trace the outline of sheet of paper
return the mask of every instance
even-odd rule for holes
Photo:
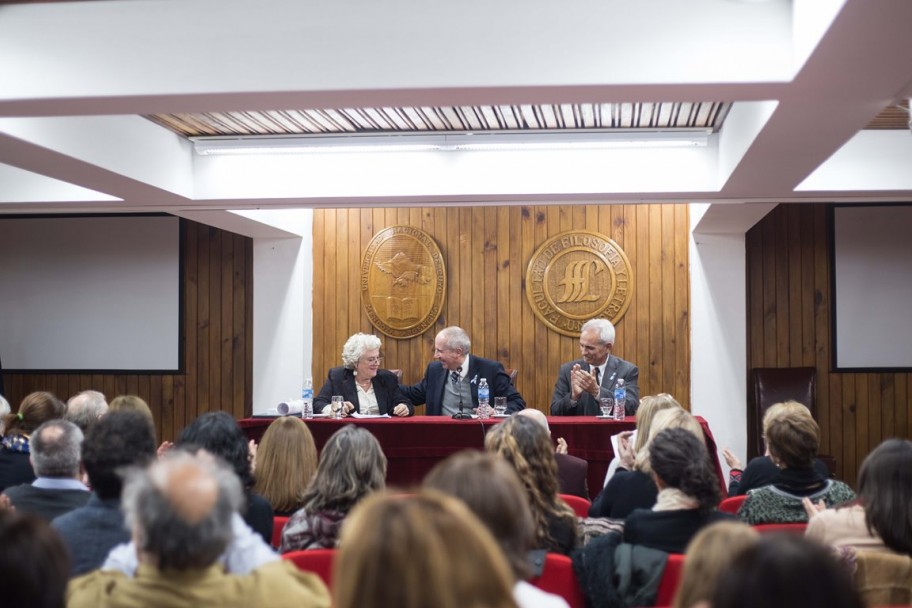
[[[380,415],[376,414],[362,414],[357,412],[353,412],[349,415],[354,418],[361,419],[386,418],[390,418],[389,414],[384,414]]]

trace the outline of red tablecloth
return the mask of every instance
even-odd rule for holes
[[[454,453],[466,449],[483,449],[484,436],[488,428],[498,423],[498,418],[486,421],[470,420],[454,420],[448,417],[434,416],[416,416],[409,418],[354,419],[333,420],[324,418],[306,420],[319,451],[332,434],[343,424],[357,424],[369,430],[379,441],[388,460],[387,484],[391,486],[405,488],[418,484],[437,462]],[[611,435],[635,428],[634,416],[621,421],[600,420],[593,417],[548,417],[553,438],[563,437],[568,443],[569,453],[587,460],[589,464],[588,485],[593,497],[602,487],[607,468],[614,455],[610,440]],[[260,440],[273,417],[255,417],[240,420],[239,424],[249,439]],[[698,416],[723,489],[725,485],[715,443],[707,423]]]

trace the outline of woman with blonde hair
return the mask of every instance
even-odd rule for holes
[[[306,491],[316,471],[317,465],[317,452],[313,437],[306,424],[299,418],[287,416],[278,418],[271,423],[264,434],[256,452],[254,491],[265,498],[271,505],[276,515],[289,516],[303,507]]]
[[[575,513],[559,496],[559,484],[557,474],[557,466],[549,434],[540,424],[530,418],[522,416],[512,416],[490,429],[485,438],[485,450],[502,457],[512,466],[524,488],[535,524],[535,548],[568,555],[578,544],[578,525]]]
[[[65,404],[52,393],[43,391],[28,394],[22,401],[17,413],[8,413],[2,419],[4,434],[0,443],[0,492],[9,487],[33,482],[36,478],[30,460],[30,438],[33,431],[46,421],[63,418],[66,410]]]
[[[778,469],[769,456],[768,449],[763,456],[751,459],[747,467],[726,447],[722,450],[724,459],[730,468],[729,479],[728,496],[746,495],[749,490],[769,485],[778,473]],[[762,436],[766,437],[768,427],[771,421],[782,416],[804,416],[812,419],[810,411],[805,405],[793,400],[775,404],[769,407],[764,414],[762,422]],[[822,477],[829,477],[830,473],[825,463],[819,459],[815,459],[814,468]]]
[[[646,396],[642,398],[636,413],[636,428],[632,431],[624,431],[618,434],[618,452],[612,460],[609,465],[603,485],[606,485],[619,467],[629,470],[633,467],[633,461],[636,453],[645,445],[653,419],[656,413],[663,410],[676,408],[683,409],[679,402],[671,395],[666,393],[661,393],[657,395]]]
[[[756,543],[759,539],[759,533],[752,527],[737,521],[722,521],[710,525],[701,530],[688,544],[680,582],[673,601],[673,608],[690,608],[700,602],[707,602],[711,599],[721,573],[730,565],[733,558],[740,552]]]
[[[416,608],[517,608],[512,593],[512,576],[506,560],[489,532],[459,500],[431,490],[423,490],[417,495],[404,497],[379,494],[368,498],[354,510],[343,531],[333,575],[334,605],[338,608]]]
[[[337,545],[341,526],[351,509],[366,496],[385,487],[387,460],[378,441],[369,431],[354,425],[345,425],[330,437],[322,451],[316,472],[302,499],[303,506],[291,516],[282,533],[281,552],[297,550],[331,548]]]
[[[644,442],[633,458],[631,468],[621,467],[595,499],[589,511],[589,517],[606,517],[612,519],[624,519],[636,508],[651,508],[656,502],[658,490],[651,476],[649,457],[649,444],[658,433],[667,428],[682,428],[689,431],[705,445],[704,433],[698,421],[688,412],[682,408],[673,407],[655,412]],[[623,459],[630,463],[629,456]]]

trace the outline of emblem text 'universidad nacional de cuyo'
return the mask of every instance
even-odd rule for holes
[[[632,268],[623,250],[610,238],[591,231],[571,231],[554,236],[541,245],[532,256],[526,271],[526,294],[533,311],[544,324],[563,335],[579,337],[581,326],[590,318],[603,317],[615,323],[624,315],[630,303],[633,285]]]
[[[407,338],[421,334],[436,321],[441,312],[446,291],[446,274],[442,255],[437,245],[429,235],[422,230],[408,226],[392,226],[376,234],[369,243],[362,260],[360,283],[362,303],[371,322],[381,333],[396,338]]]

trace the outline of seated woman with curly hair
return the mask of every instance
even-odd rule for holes
[[[515,470],[527,496],[535,525],[535,548],[568,555],[578,544],[578,530],[577,519],[572,509],[560,498],[556,462],[550,437],[542,426],[530,418],[519,416],[513,416],[490,429],[485,439],[485,449],[489,452],[503,457]]]

